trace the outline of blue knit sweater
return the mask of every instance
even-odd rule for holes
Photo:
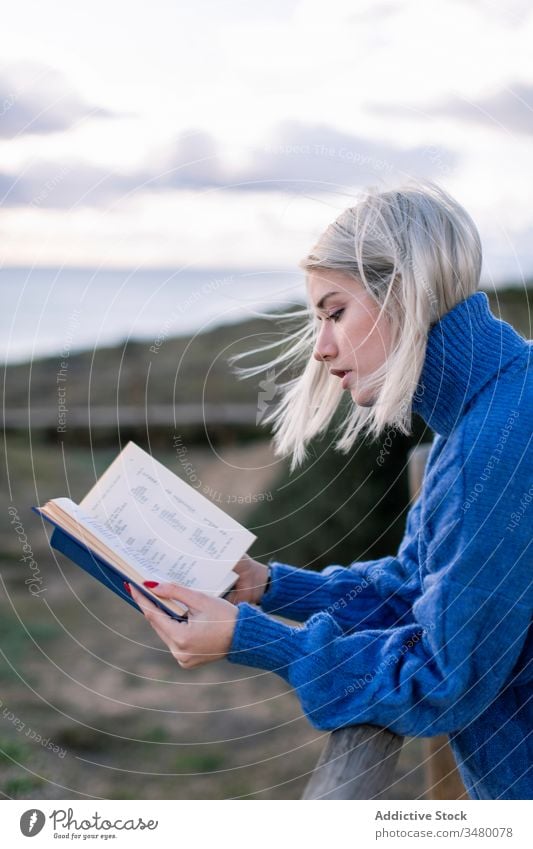
[[[228,661],[274,671],[294,687],[310,723],[322,730],[368,722],[411,737],[447,733],[470,798],[533,799],[533,627],[533,550],[532,546],[533,482],[530,448],[533,416],[533,380],[528,364],[533,344],[491,313],[487,296],[480,291],[457,305],[430,329],[424,367],[413,408],[435,433],[420,494],[407,515],[405,535],[396,555],[346,566],[332,565],[318,573],[272,561],[272,582],[259,607],[241,602]],[[293,627],[268,614],[276,614],[305,624]]]

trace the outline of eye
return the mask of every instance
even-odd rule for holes
[[[330,320],[330,319],[336,322],[340,319],[341,316],[344,311],[344,307],[330,314],[325,316],[325,320]],[[322,319],[320,316],[315,316],[316,320],[321,323]]]

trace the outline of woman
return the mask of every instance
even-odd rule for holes
[[[352,397],[337,447],[346,453],[361,432],[377,438],[389,426],[409,434],[412,413],[419,413],[435,434],[420,495],[408,513],[404,538],[396,555],[312,572],[275,562],[266,565],[245,556],[238,565],[239,580],[230,602],[167,584],[155,588],[156,594],[183,602],[191,609],[188,624],[174,622],[134,590],[147,618],[182,667],[190,668],[220,658],[276,672],[295,688],[307,717],[319,730],[369,722],[407,736],[448,734],[467,791],[472,798],[533,798],[533,713],[532,566],[531,541],[532,495],[530,454],[533,389],[528,363],[532,344],[491,313],[486,295],[478,290],[482,251],[476,227],[464,209],[434,183],[412,183],[400,190],[371,191],[330,225],[305,261],[310,319],[286,353],[264,367],[305,360],[301,375],[285,384],[283,399],[273,415],[276,450],[281,455],[292,454],[292,470],[304,460],[308,441],[328,426],[345,391]],[[270,616],[273,612],[305,624],[293,627]]]

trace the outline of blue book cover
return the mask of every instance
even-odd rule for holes
[[[31,509],[55,527],[50,540],[50,545],[55,549],[65,555],[72,561],[140,612],[142,612],[137,604],[124,588],[124,580],[133,585],[162,610],[174,619],[181,621],[187,621],[187,616],[180,616],[173,610],[165,605],[163,601],[146,592],[146,589],[96,554],[84,543],[78,540],[46,515],[37,506]]]

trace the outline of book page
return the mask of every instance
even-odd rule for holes
[[[136,550],[129,547],[124,542],[109,526],[103,524],[86,512],[78,505],[70,499],[64,497],[55,499],[44,506],[41,510],[65,529],[90,548],[94,548],[98,555],[110,552],[135,569],[143,579],[152,579],[156,574],[156,570],[151,562]],[[97,544],[92,544],[95,539]],[[113,558],[114,563],[118,558]]]
[[[139,585],[145,580],[153,577],[155,573],[151,563],[143,558],[136,552],[128,549],[110,529],[103,526],[83,511],[81,507],[68,498],[59,498],[48,502],[42,508],[38,508],[38,512],[47,517],[57,526],[86,546],[97,556],[103,558],[104,562],[110,564],[118,570],[126,580],[132,580]],[[184,615],[188,610],[187,606],[173,599],[166,599],[162,602],[180,615]],[[216,595],[222,595],[229,587],[223,586]],[[230,576],[237,578],[237,574],[231,571]],[[151,591],[145,588],[143,591],[151,595]],[[234,582],[230,580],[230,585]]]
[[[113,533],[125,549],[136,554],[144,563],[143,572],[149,569],[151,578],[161,581],[171,581],[206,592],[217,593],[231,578],[229,572],[257,537],[131,441],[105,472],[80,505],[85,514]]]

